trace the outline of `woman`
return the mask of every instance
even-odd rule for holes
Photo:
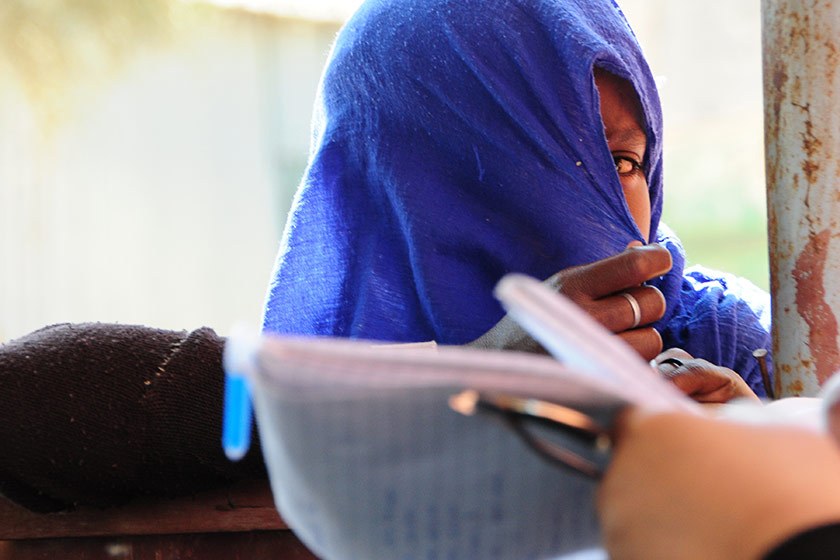
[[[377,0],[364,5],[339,36],[321,85],[311,161],[298,194],[266,305],[265,328],[270,331],[527,349],[492,296],[493,285],[508,271],[526,272],[551,283],[648,356],[663,343],[739,371],[758,393],[761,389],[750,352],[769,343],[761,308],[751,309],[739,281],[682,274],[683,256],[677,241],[658,223],[662,208],[661,119],[655,87],[639,48],[619,9],[606,0]],[[218,446],[222,392],[221,339],[206,328],[190,333],[114,325],[55,325],[0,347],[0,386],[21,405],[2,409],[3,441],[27,441],[0,454],[0,492],[36,510],[60,509],[76,502],[109,505],[141,494],[172,495],[188,493],[248,477],[265,476],[257,446],[241,464],[228,463]],[[112,422],[104,410],[119,411],[119,422]],[[630,248],[654,238],[662,244]]]
[[[273,332],[517,348],[534,346],[511,328],[491,290],[503,274],[515,271],[546,279],[651,359],[662,348],[680,347],[693,356],[737,371],[757,394],[764,394],[752,350],[769,346],[769,309],[765,294],[740,279],[700,270],[684,272],[684,254],[677,238],[660,221],[662,206],[662,121],[657,89],[640,48],[620,9],[611,1],[502,0],[374,0],[365,3],[339,34],[323,75],[316,103],[311,157],[288,222],[265,307],[264,328]],[[616,96],[642,133],[627,137],[643,147],[618,150],[602,112]],[[651,241],[666,247],[670,255],[655,246],[621,251]]]

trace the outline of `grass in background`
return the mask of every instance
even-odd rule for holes
[[[764,290],[769,290],[769,263],[767,237],[766,203],[760,146],[750,154],[740,145],[727,146],[728,138],[718,127],[712,130],[694,127],[690,138],[678,138],[682,142],[666,155],[666,181],[663,219],[679,236],[685,247],[688,265],[697,264],[745,277]],[[760,137],[760,128],[755,136]]]
[[[691,227],[679,229],[678,234],[684,245],[687,256],[687,265],[698,264],[744,277],[765,290],[769,290],[769,270],[766,235],[765,231],[746,231],[742,229],[703,229]]]

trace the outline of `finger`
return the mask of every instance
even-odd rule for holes
[[[611,296],[605,297],[590,303],[587,307],[587,311],[598,321],[607,328],[615,333],[649,324],[659,319],[664,315],[666,308],[666,302],[664,296],[657,288],[650,286],[641,286],[643,287],[632,288]]]
[[[630,247],[621,253],[593,263],[585,265],[585,274],[581,275],[582,282],[578,287],[581,292],[596,298],[612,294],[641,284],[666,273],[670,270],[672,263],[670,252],[663,246],[655,244],[639,247]]]
[[[687,362],[694,359],[692,355],[680,348],[669,348],[661,353],[653,360],[656,367],[660,374],[666,377],[672,372]]]
[[[729,369],[716,366],[702,359],[695,359],[684,363],[683,365],[665,373],[665,377],[685,394],[702,403],[722,403],[740,397],[758,399],[740,375]]]
[[[662,349],[662,340],[660,334],[653,328],[645,328],[626,330],[616,335],[623,340],[636,350],[645,361],[650,361],[660,353]]]
[[[705,360],[688,360],[680,365],[662,364],[659,369],[662,374],[687,396],[693,396],[711,392],[719,388],[725,382],[718,373],[716,366],[707,367]]]
[[[671,359],[675,358],[684,362],[689,360],[693,360],[695,358],[682,348],[675,347],[671,347],[671,348],[664,350],[655,360],[658,366],[664,359]]]

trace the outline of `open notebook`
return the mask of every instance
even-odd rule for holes
[[[630,402],[664,410],[692,410],[697,406],[664,381],[636,353],[571,303],[528,276],[510,275],[501,281],[495,293],[510,315],[550,351],[554,357],[441,347],[437,349],[394,347],[362,341],[281,337],[232,337],[225,355],[228,374],[250,385],[264,453],[277,506],[284,519],[313,552],[326,560],[423,559],[547,559],[600,544],[593,502],[595,479],[609,460],[609,430],[616,413]]]

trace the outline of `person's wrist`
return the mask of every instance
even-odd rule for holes
[[[742,524],[741,529],[744,533],[739,536],[732,535],[732,549],[736,551],[730,558],[762,560],[774,549],[786,541],[807,530],[831,523],[840,523],[840,508],[838,502],[840,495],[835,493],[833,499],[818,503],[811,500],[801,500],[799,504],[793,504],[798,500],[794,498],[770,504],[764,504],[764,509],[760,513],[757,521]],[[750,533],[754,536],[746,540],[743,536]]]

